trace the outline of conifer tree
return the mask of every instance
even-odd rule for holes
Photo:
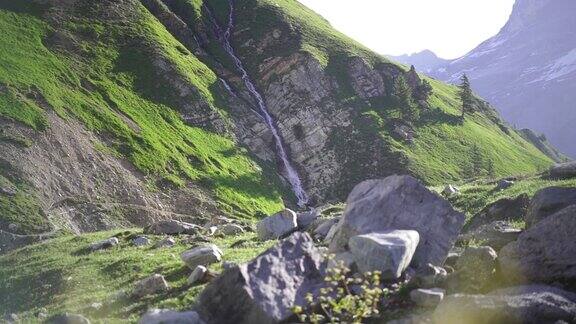
[[[406,80],[404,76],[400,75],[400,76],[396,78],[394,85],[394,93],[400,106],[402,119],[406,121],[413,122],[417,121],[419,119],[420,115],[417,105],[413,102],[412,91]]]
[[[466,114],[472,113],[473,101],[473,95],[470,82],[466,74],[463,74],[461,78],[461,82],[459,86],[460,90],[459,92],[462,105],[462,113],[461,117],[464,118]]]

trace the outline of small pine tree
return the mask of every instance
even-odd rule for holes
[[[474,176],[479,176],[482,174],[484,165],[484,160],[479,148],[475,143],[472,148],[471,154],[472,164],[472,170],[474,174]]]
[[[415,122],[420,118],[420,113],[418,108],[416,104],[414,103],[412,95],[412,91],[406,80],[404,76],[400,75],[395,81],[394,86],[394,94],[397,99],[400,106],[401,110],[402,119],[406,121]]]
[[[471,113],[473,108],[473,95],[470,82],[466,74],[463,74],[461,78],[461,82],[459,86],[460,90],[459,95],[460,93],[460,97],[462,104],[462,118],[464,118],[466,114]]]
[[[430,96],[432,93],[433,89],[430,83],[425,79],[423,79],[417,89],[417,98],[418,100],[427,101]]]

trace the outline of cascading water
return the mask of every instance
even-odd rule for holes
[[[297,172],[290,162],[280,134],[271,115],[270,114],[263,98],[257,90],[244,67],[242,61],[237,57],[233,48],[230,42],[230,37],[234,23],[233,16],[234,5],[233,0],[229,0],[230,9],[227,29],[223,32],[217,21],[208,10],[217,33],[224,49],[232,59],[237,69],[240,73],[245,86],[249,93],[256,102],[260,110],[260,114],[269,128],[274,138],[276,148],[276,152],[283,165],[286,177],[289,182],[298,201],[298,205],[301,207],[305,206],[308,201],[308,197],[304,189],[300,178]]]

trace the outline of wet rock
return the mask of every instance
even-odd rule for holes
[[[503,248],[500,252],[499,263],[503,278],[512,283],[553,283],[562,284],[576,290],[576,242],[575,238],[576,228],[576,205],[564,209],[542,220],[520,235],[517,241],[511,243]]]
[[[203,280],[208,270],[205,266],[199,265],[201,266],[197,266],[189,277],[188,280],[188,284],[194,285],[193,284],[203,283]]]
[[[90,245],[90,250],[94,252],[97,251],[107,249],[115,246],[119,244],[119,242],[118,238],[114,237],[110,238],[102,241],[96,242]]]
[[[184,252],[180,255],[182,260],[190,269],[194,270],[197,266],[201,265],[206,266],[215,263],[220,262],[223,255],[223,253],[216,245],[210,244],[208,245],[200,246]]]
[[[445,290],[440,288],[433,288],[429,289],[415,289],[410,292],[410,298],[417,306],[424,307],[436,307],[444,298]]]
[[[172,235],[187,234],[192,235],[198,233],[200,227],[197,225],[183,222],[175,220],[163,220],[154,223],[144,228],[144,234],[163,235]]]
[[[345,213],[338,225],[339,229],[329,247],[332,252],[339,252],[347,249],[348,241],[352,236],[395,229],[414,230],[420,234],[420,242],[413,258],[413,266],[418,267],[430,263],[436,265],[442,265],[454,243],[464,223],[465,216],[453,209],[449,202],[438,195],[430,191],[417,180],[409,176],[391,176],[382,180],[368,180],[357,185],[348,197]]]
[[[523,220],[528,211],[528,207],[530,203],[530,199],[528,195],[524,194],[514,198],[505,198],[497,201],[489,205],[482,210],[478,214],[474,215],[466,227],[466,231],[471,231],[477,229],[483,225],[489,224],[498,221],[519,221]]]
[[[135,285],[132,295],[137,298],[141,298],[145,296],[161,293],[169,290],[168,284],[163,276],[159,274],[155,274],[138,282]]]
[[[549,187],[541,190],[536,193],[531,202],[526,217],[526,222],[527,228],[529,228],[545,218],[571,205],[576,204],[576,188]]]
[[[150,244],[150,240],[147,237],[143,236],[139,236],[135,238],[132,241],[133,244],[138,247],[145,246]]]
[[[552,167],[551,168],[549,172],[551,177],[555,179],[565,179],[572,178],[576,177],[576,161],[571,161],[564,163],[558,164]]]
[[[157,309],[153,309],[144,314],[138,323],[141,324],[204,324],[197,312],[192,311],[184,312],[179,312],[171,310],[163,309],[164,310]]]
[[[372,233],[354,236],[349,241],[349,248],[354,257],[355,262],[360,272],[364,273],[370,271],[381,271],[383,279],[395,279],[399,278],[410,263],[418,245],[419,241],[419,234],[415,231],[407,231],[396,230],[380,233]]]
[[[277,239],[286,235],[294,231],[298,228],[297,220],[297,216],[295,212],[289,209],[286,209],[281,212],[271,216],[267,217],[260,221],[257,225],[257,232],[259,239],[264,241],[272,239]]]
[[[291,307],[295,305],[305,305],[305,294],[310,293],[316,295],[320,287],[324,286],[323,280],[325,273],[323,260],[312,239],[307,233],[297,232],[263,253],[252,261],[227,270],[206,287],[199,297],[197,310],[203,319],[209,323],[232,323],[236,324],[249,323],[277,323],[288,319],[292,314]]]
[[[468,233],[459,236],[458,241],[462,246],[469,242],[480,242],[484,245],[489,246],[498,251],[503,247],[511,242],[517,240],[522,231],[512,226],[509,222],[501,221],[497,221],[492,223],[481,226],[477,229]]]
[[[500,290],[488,295],[467,295],[459,294],[447,296],[439,305],[433,313],[433,322],[439,324],[459,324],[463,323],[472,324],[507,323],[564,323],[572,323],[576,317],[576,295],[555,288],[544,286],[524,286],[510,289]]]

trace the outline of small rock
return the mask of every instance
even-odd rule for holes
[[[198,233],[200,226],[175,220],[163,220],[154,223],[151,225],[144,228],[144,234],[161,235],[170,235],[187,234],[192,235]]]
[[[498,251],[507,244],[516,240],[522,232],[522,230],[513,227],[511,223],[504,221],[498,221],[481,226],[475,230],[459,236],[458,241],[462,246],[469,242],[473,241],[478,242],[491,247]]]
[[[169,290],[168,284],[163,276],[159,274],[155,274],[150,277],[144,279],[136,283],[134,288],[133,295],[138,298],[141,298],[145,296],[161,293]]]
[[[508,222],[524,220],[524,217],[527,213],[530,202],[530,198],[526,193],[513,198],[503,198],[487,206],[478,213],[472,217],[466,227],[466,231],[473,231],[484,225],[492,223],[496,221],[508,221]]]
[[[332,228],[337,224],[340,219],[341,218],[333,218],[325,220],[322,223],[317,226],[313,233],[316,239],[321,241],[325,239]]]
[[[446,197],[452,197],[450,196],[458,195],[460,192],[458,188],[452,185],[448,185],[443,189],[442,194]]]
[[[460,257],[461,256],[461,252],[451,251],[448,255],[444,264],[445,266],[449,266],[453,268],[456,266],[457,261]]]
[[[159,241],[155,244],[155,248],[166,248],[173,247],[176,243],[176,241],[172,238],[170,236]]]
[[[469,247],[463,252],[456,265],[456,272],[458,276],[457,288],[453,286],[456,290],[466,292],[480,292],[489,284],[490,284],[494,274],[497,257],[497,253],[491,247],[485,246],[480,247]]]
[[[217,228],[217,234],[221,234],[225,236],[238,235],[244,233],[244,230],[242,226],[235,224],[226,224]]]
[[[214,263],[220,262],[222,257],[223,253],[216,245],[210,244],[208,245],[200,246],[184,252],[180,255],[182,260],[189,268],[194,270],[197,266],[202,265],[207,266]]]
[[[411,261],[419,242],[419,234],[415,231],[409,231],[396,230],[380,233],[375,233],[353,236],[349,241],[348,245],[360,272],[377,271],[381,271],[383,279],[398,279],[411,262]]]
[[[145,246],[149,244],[150,244],[150,240],[147,237],[143,236],[139,236],[135,238],[132,241],[133,244],[138,247]]]
[[[14,232],[18,230],[20,226],[18,224],[10,223],[8,226],[8,230],[12,232]]]
[[[507,189],[511,187],[515,184],[514,181],[506,180],[505,179],[503,180],[498,181],[497,185],[496,190],[503,190]]]
[[[200,265],[196,267],[196,268],[189,277],[188,280],[188,284],[194,285],[193,284],[201,283],[203,280],[208,270],[205,266]]]
[[[428,264],[425,266],[418,268],[412,280],[418,287],[429,288],[441,286],[443,285],[448,275],[447,271],[444,268],[432,265],[433,264]]]
[[[82,315],[78,314],[74,314],[66,313],[65,314],[57,315],[53,317],[48,320],[48,323],[53,324],[90,324],[90,322],[87,318]]]
[[[297,214],[297,219],[298,229],[300,230],[304,230],[308,228],[320,215],[320,211],[316,209],[312,209],[312,210],[306,212],[300,213]]]
[[[193,311],[183,312],[179,312],[171,310],[167,310],[153,309],[144,314],[138,323],[141,324],[204,324],[197,313]]]
[[[277,29],[274,29],[272,33],[273,38],[275,39],[279,39],[281,36],[281,30]]]
[[[15,196],[17,192],[14,189],[6,187],[0,187],[0,194],[11,197]]]
[[[90,245],[90,250],[94,252],[95,251],[106,249],[110,248],[119,244],[119,242],[118,238],[114,237],[110,238],[102,241],[96,242]]]
[[[410,297],[413,302],[418,306],[423,307],[435,307],[444,299],[445,291],[444,289],[436,288],[430,289],[415,289],[410,292]]]
[[[295,212],[289,209],[285,209],[285,210],[281,212],[271,216],[267,217],[260,221],[257,225],[257,231],[259,239],[263,241],[273,239],[277,239],[286,235],[296,230],[298,226],[297,221],[297,216]]]

